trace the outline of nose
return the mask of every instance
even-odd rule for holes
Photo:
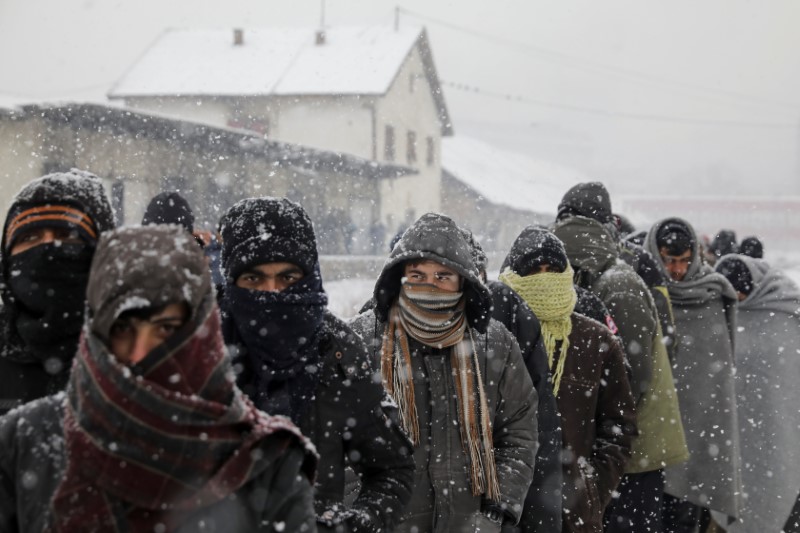
[[[153,338],[145,328],[141,328],[136,331],[134,340],[131,345],[131,350],[128,357],[128,361],[133,364],[138,363],[146,357],[153,348],[158,345],[158,342],[154,342]]]
[[[55,242],[56,238],[55,232],[49,228],[44,228],[42,232],[41,243],[44,244]]]
[[[274,278],[267,278],[262,286],[262,290],[268,292],[280,292],[281,290],[276,279]]]

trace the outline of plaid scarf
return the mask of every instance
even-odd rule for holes
[[[548,365],[551,373],[554,395],[558,395],[570,344],[569,337],[572,330],[572,313],[576,305],[577,297],[573,282],[573,271],[569,264],[564,272],[547,272],[522,277],[508,268],[498,278],[504,283],[520,295],[541,322],[542,337],[548,357]],[[558,360],[554,370],[556,344],[561,342]]]
[[[415,446],[419,445],[419,425],[416,407],[411,359],[407,335],[426,345],[441,349],[451,347],[451,363],[456,390],[461,440],[470,471],[471,486],[473,495],[485,494],[488,499],[499,502],[500,492],[497,475],[488,405],[479,363],[471,332],[466,323],[463,293],[444,291],[433,285],[405,283],[396,303],[392,306],[383,339],[381,370],[384,387],[398,404],[403,427]]]
[[[287,419],[270,417],[257,410],[233,384],[232,372],[220,332],[220,318],[211,294],[206,297],[197,317],[136,365],[130,367],[120,364],[97,337],[85,329],[72,372],[64,421],[68,469],[51,502],[51,530],[61,532],[96,531],[175,531],[191,513],[223,500],[260,474],[296,440],[306,441]],[[307,463],[306,473],[311,476],[315,466]]]

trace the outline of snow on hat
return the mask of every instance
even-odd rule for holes
[[[716,235],[709,246],[709,250],[713,252],[718,258],[728,254],[738,252],[738,247],[736,241],[736,235],[733,230],[721,229]]]
[[[312,273],[318,261],[318,255],[315,235],[312,223],[307,213],[300,205],[285,198],[263,197],[246,199],[237,203],[226,212],[220,223],[220,231],[222,239],[222,267],[229,281],[234,280],[249,267],[270,262],[288,262],[299,266],[306,275]]]
[[[509,253],[505,259],[501,268],[501,272],[508,268],[519,275],[524,276],[531,274],[539,265],[547,264],[561,272],[567,270],[568,258],[562,241],[551,232],[541,227],[532,225],[523,229],[513,244]]]
[[[734,289],[748,296],[753,288],[753,280],[750,271],[745,262],[735,256],[729,256],[719,262],[716,266],[716,270],[728,279]]]
[[[480,243],[471,231],[463,228],[459,228],[466,241],[470,245],[471,249],[473,262],[478,272],[485,271],[488,263],[488,258]]]
[[[743,239],[740,244],[739,251],[740,254],[759,259],[763,257],[764,252],[761,240],[754,236],[750,236]]]
[[[36,227],[67,227],[75,230],[90,245],[95,245],[100,233],[111,229],[115,226],[113,211],[100,179],[91,173],[76,169],[66,172],[52,173],[32,181],[22,188],[14,198],[6,218],[2,238],[2,251],[8,251],[16,240],[23,232]]]
[[[191,234],[194,230],[193,226],[195,218],[188,201],[175,191],[163,192],[153,197],[147,207],[142,220],[142,225],[167,224],[176,224],[184,227]]]
[[[612,211],[609,193],[602,182],[588,182],[575,185],[566,192],[558,207],[557,219],[561,220],[569,216],[578,215],[593,219],[603,223],[608,223],[612,221]]]
[[[669,221],[662,226],[658,231],[656,237],[656,243],[659,249],[666,248],[671,255],[679,255],[692,248],[694,244],[691,230],[685,226],[682,222],[676,221]]]

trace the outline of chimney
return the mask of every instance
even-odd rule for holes
[[[326,40],[326,35],[324,29],[320,29],[316,31],[315,36],[315,44],[319,46],[325,44]]]
[[[235,28],[233,31],[234,38],[234,42],[232,43],[236,46],[240,46],[243,45],[244,41],[244,33],[243,29],[239,28]]]

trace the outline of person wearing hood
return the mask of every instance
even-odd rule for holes
[[[528,489],[532,481],[537,444],[537,395],[523,361],[515,337],[501,324],[491,319],[491,294],[482,282],[472,260],[472,251],[455,222],[444,215],[429,212],[416,221],[403,235],[390,254],[374,287],[375,307],[353,319],[352,326],[367,343],[388,392],[399,406],[402,426],[413,443],[416,463],[415,488],[404,520],[397,529],[403,532],[499,532],[505,523],[509,528],[519,521]]]
[[[795,531],[786,523],[800,490],[800,451],[797,447],[797,429],[800,425],[800,391],[797,386],[796,376],[800,375],[800,360],[796,356],[800,351],[800,289],[786,275],[763,260],[742,255],[730,254],[721,258],[715,266],[716,271],[726,277],[738,294],[737,333],[735,346],[737,407],[742,469],[742,488],[747,497],[743,498],[738,521],[726,527],[729,533],[760,533],[764,531]]]
[[[92,257],[100,234],[114,228],[114,216],[100,180],[88,172],[73,170],[69,172],[49,174],[27,184],[14,197],[6,217],[2,238],[2,284],[0,288],[3,304],[0,314],[0,414],[29,401],[60,391],[66,386],[83,322],[86,286]]]
[[[617,239],[611,228],[612,216],[610,199],[604,186],[597,181],[577,185],[567,192],[561,202],[553,232],[563,243],[578,284],[596,294],[606,305],[614,318],[631,371],[629,375],[632,393],[636,404],[638,435],[633,443],[631,459],[618,489],[620,495],[610,503],[606,519],[607,531],[660,531],[665,467],[686,461],[688,455],[678,402],[667,352],[664,343],[657,308],[648,287],[631,266],[620,260]]]
[[[762,242],[757,236],[749,236],[742,239],[739,248],[739,253],[757,259],[763,259],[764,255],[764,247]]]
[[[644,247],[660,260],[659,267],[668,279],[668,288],[674,311],[678,338],[677,358],[673,368],[682,411],[690,457],[687,463],[667,467],[666,474],[665,523],[670,531],[692,531],[700,519],[701,508],[709,508],[715,516],[715,521],[724,527],[727,522],[739,516],[742,495],[734,354],[735,321],[737,294],[727,279],[701,260],[697,234],[689,223],[679,218],[667,218],[651,226]]]
[[[736,239],[736,234],[733,230],[725,229],[721,229],[709,243],[705,250],[705,260],[713,267],[720,258],[727,254],[738,253],[738,247]]]
[[[321,277],[314,227],[303,207],[285,198],[262,197],[242,200],[227,210],[220,223],[223,247],[221,256],[226,282],[222,299],[225,337],[233,352],[238,383],[260,408],[271,414],[282,414],[293,420],[317,447],[321,459],[315,493],[318,528],[342,531],[389,531],[398,520],[411,495],[414,467],[411,445],[395,421],[397,410],[376,378],[364,343],[347,325],[329,312]],[[344,506],[346,465],[352,467],[361,479],[361,489],[351,506]]]
[[[0,531],[49,531],[62,532],[93,531],[227,532],[274,531],[314,531],[312,484],[317,459],[310,444],[288,420],[260,413],[235,385],[231,365],[223,343],[218,310],[202,254],[193,239],[176,226],[122,228],[101,235],[92,263],[87,290],[88,313],[66,392],[27,403],[0,419]]]
[[[480,243],[470,231],[462,228],[462,234],[471,248],[473,262],[492,297],[492,318],[503,324],[515,337],[519,345],[524,362],[538,395],[537,415],[538,429],[538,444],[533,481],[526,497],[519,528],[522,533],[548,533],[561,530],[562,506],[562,474],[561,455],[562,445],[561,422],[549,375],[547,356],[541,336],[541,326],[537,317],[521,297],[505,284],[496,280],[487,280],[486,268],[489,260]]]
[[[633,438],[636,434],[634,401],[626,373],[622,348],[619,342],[605,326],[574,311],[577,297],[573,284],[572,270],[561,242],[549,231],[529,226],[517,237],[501,269],[500,280],[518,293],[542,321],[542,329],[552,384],[555,390],[560,414],[563,439],[563,532],[602,532],[604,511],[618,485],[629,457]]]

